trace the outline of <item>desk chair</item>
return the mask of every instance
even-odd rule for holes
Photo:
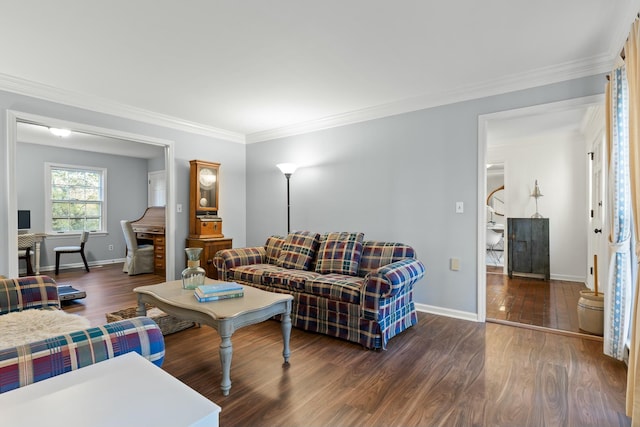
[[[24,234],[18,234],[18,256],[19,260],[25,260],[26,264],[27,275],[30,276],[34,275],[34,273],[31,261],[31,254],[32,248],[35,242],[35,234],[31,233]]]
[[[154,273],[154,245],[138,245],[136,235],[133,229],[130,221],[125,220],[121,220],[121,227],[122,227],[127,249],[126,258],[123,268],[123,272],[127,272],[129,276],[146,273]]]
[[[495,265],[500,265],[502,256],[499,252],[501,251],[500,243],[501,243],[503,239],[503,233],[496,231],[487,227],[486,244],[487,253],[492,260]]]
[[[90,271],[88,265],[84,250],[85,245],[89,237],[89,231],[83,231],[81,235],[80,246],[73,246],[55,247],[54,251],[56,255],[56,261],[55,274],[58,275],[59,273],[60,255],[64,253],[80,253],[81,256],[84,263],[85,269],[88,273]]]

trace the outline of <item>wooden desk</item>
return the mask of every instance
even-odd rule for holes
[[[1,394],[2,424],[14,427],[46,425],[50,427],[66,427],[71,425],[99,427],[122,426],[205,426],[218,427],[221,408],[181,382],[136,353],[133,352]]]

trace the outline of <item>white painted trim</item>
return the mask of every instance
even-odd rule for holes
[[[516,91],[598,74],[607,72],[611,70],[613,62],[611,55],[602,55],[584,60],[569,62],[553,67],[542,68],[504,78],[495,79],[471,86],[458,88],[454,90],[427,94],[391,103],[375,106],[324,118],[275,129],[267,130],[246,135],[246,143],[252,143],[301,134],[405,113],[448,104]]]
[[[423,304],[415,304],[417,312],[418,311],[448,317],[464,320],[478,322],[480,321],[477,317],[475,313],[456,310],[440,307]]]
[[[245,136],[242,134],[189,121],[105,99],[81,94],[30,81],[0,73],[0,90],[84,109],[164,127],[240,143],[245,143]]]
[[[477,299],[477,320],[481,322],[486,322],[486,253],[487,217],[486,219],[487,177],[486,159],[487,151],[487,120],[481,120],[482,116],[478,116],[478,150],[477,157],[478,161],[477,200],[478,211],[477,220]]]
[[[127,140],[134,142],[162,146],[165,150],[165,167],[168,186],[167,185],[166,233],[165,237],[166,243],[165,251],[167,260],[175,260],[175,218],[174,211],[168,207],[174,206],[175,196],[175,174],[174,141],[103,128],[81,123],[55,119],[47,117],[13,110],[7,110],[6,119],[7,134],[5,150],[7,157],[6,173],[5,177],[7,182],[6,203],[8,210],[7,236],[9,240],[8,245],[9,254],[17,253],[17,206],[17,198],[15,172],[15,158],[17,138],[17,121],[26,121],[56,127],[60,127],[91,134]],[[18,277],[18,258],[8,261],[8,277]],[[172,281],[175,277],[175,263],[166,262],[166,278]]]
[[[0,89],[10,92],[98,112],[156,125],[240,143],[252,143],[301,134],[405,113],[448,104],[511,92],[607,72],[613,68],[613,55],[601,55],[583,60],[568,62],[551,67],[545,67],[510,76],[489,80],[481,83],[446,91],[429,93],[395,102],[370,107],[287,126],[244,135],[240,133],[213,127],[142,109],[109,100],[68,91],[0,73]]]

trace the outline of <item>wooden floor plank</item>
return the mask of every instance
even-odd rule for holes
[[[272,320],[238,330],[233,334],[232,388],[229,396],[223,396],[220,390],[219,336],[212,328],[196,327],[165,336],[166,354],[163,369],[222,407],[219,424],[226,426],[540,426],[630,426],[630,421],[624,414],[626,366],[602,354],[602,342],[491,323],[477,323],[419,312],[419,324],[393,338],[386,351],[368,351],[356,344],[293,328],[291,336],[291,365],[282,364],[282,342],[280,324]],[[152,275],[126,276],[117,265],[90,270],[66,270],[57,277],[58,282],[71,284],[86,291],[87,298],[66,306],[66,310],[84,315],[96,325],[104,322],[106,312],[135,305],[134,287],[162,281],[161,277]]]

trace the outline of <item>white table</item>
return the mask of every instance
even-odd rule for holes
[[[177,280],[159,284],[139,287],[133,289],[138,295],[138,304],[137,315],[142,316],[146,315],[145,303],[158,307],[163,311],[178,318],[192,321],[206,325],[216,329],[221,339],[219,349],[222,371],[221,389],[224,396],[228,395],[231,387],[230,373],[232,354],[232,346],[231,337],[236,329],[261,322],[271,318],[276,315],[282,314],[281,328],[283,340],[283,353],[284,363],[288,365],[290,354],[289,344],[292,325],[290,315],[293,297],[288,294],[269,292],[243,285],[244,297],[226,299],[218,301],[206,302],[198,302],[194,295],[194,290],[183,290],[181,280]],[[217,283],[217,280],[206,278],[205,284]]]
[[[35,383],[24,387],[0,394],[1,424],[14,427],[45,425],[49,427],[88,426],[95,427],[116,426],[120,427],[133,426],[175,427],[180,426],[218,426],[220,407],[136,353],[133,352]]]

